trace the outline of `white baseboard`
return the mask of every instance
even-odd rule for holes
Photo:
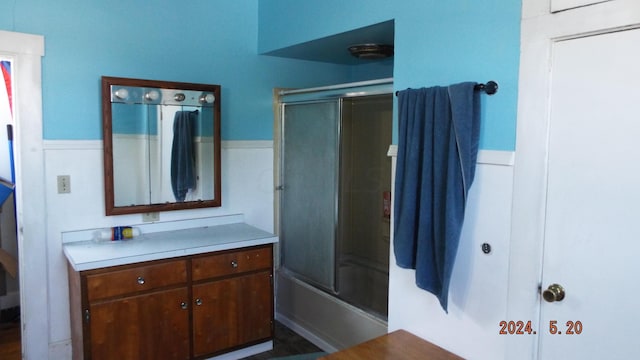
[[[72,359],[72,352],[71,339],[67,339],[69,340],[65,340],[49,344],[49,359]]]
[[[269,341],[258,344],[210,358],[206,360],[236,360],[251,356],[264,352],[269,351],[273,349],[273,341]],[[49,344],[49,359],[71,359],[72,356],[71,339],[55,343]]]
[[[266,342],[251,346],[231,352],[219,355],[208,359],[209,360],[235,360],[240,359],[262,353],[273,349],[273,341]]]

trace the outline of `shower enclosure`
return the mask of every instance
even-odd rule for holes
[[[390,79],[325,88],[288,91],[281,96],[280,186],[279,213],[281,248],[281,271],[323,293],[350,305],[383,322],[387,319],[391,184],[391,159],[386,155],[392,140],[392,111],[393,105],[392,86]],[[284,303],[296,308],[295,300],[283,299]],[[330,313],[327,309],[315,308],[313,312]],[[318,300],[308,299],[300,302],[313,302]]]

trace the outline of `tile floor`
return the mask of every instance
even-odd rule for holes
[[[293,331],[276,321],[274,327],[274,346],[273,350],[242,359],[243,360],[267,360],[276,357],[292,355],[313,353],[322,351],[322,350]]]

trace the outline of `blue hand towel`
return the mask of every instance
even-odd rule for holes
[[[479,96],[474,90],[475,83],[468,82],[444,87],[401,90],[398,95],[399,113],[399,136],[395,186],[394,223],[394,251],[397,265],[404,268],[416,269],[416,285],[436,295],[443,309],[447,311],[449,286],[465,212],[467,193],[473,181],[477,156],[480,129]]]
[[[195,157],[194,142],[193,133],[194,135],[194,125],[197,120],[198,115],[198,111],[179,111],[175,113],[173,128],[173,138],[171,158],[171,182],[172,188],[176,201],[183,202],[189,189],[195,189],[196,185]]]

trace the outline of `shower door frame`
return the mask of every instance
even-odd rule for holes
[[[339,296],[338,271],[339,264],[336,260],[338,249],[337,245],[339,234],[339,201],[341,189],[339,183],[341,169],[340,162],[342,155],[342,133],[343,99],[393,94],[393,78],[375,80],[304,89],[288,90],[274,90],[274,137],[274,181],[276,193],[274,197],[274,214],[275,221],[274,228],[282,241],[283,247],[287,240],[282,238],[282,223],[281,210],[282,204],[284,172],[283,168],[284,154],[285,128],[284,124],[285,108],[287,104],[299,104],[318,103],[338,100],[338,115],[337,144],[336,181],[337,190],[334,195],[334,211],[333,216],[334,220],[333,275],[333,286],[329,289],[306,278],[302,275],[285,268],[283,259],[277,258],[276,267],[281,268],[292,276],[308,283],[330,294],[343,301]],[[282,256],[282,249],[278,248],[277,257]]]
[[[276,188],[280,206],[284,203],[283,199],[287,185],[284,172],[285,152],[285,133],[286,129],[285,118],[285,107],[291,105],[337,104],[336,115],[337,116],[335,132],[336,140],[334,172],[333,184],[334,192],[333,196],[332,216],[333,228],[332,232],[333,240],[331,259],[333,259],[333,267],[331,270],[329,284],[325,284],[297,271],[284,267],[286,257],[284,254],[284,247],[287,241],[283,234],[282,223],[280,220],[277,225],[278,234],[282,242],[283,246],[279,251],[281,258],[280,265],[288,272],[292,274],[297,278],[302,280],[334,295],[337,295],[337,268],[335,259],[337,253],[336,246],[338,238],[338,212],[340,185],[339,187],[340,171],[341,141],[342,115],[342,107],[343,103],[341,98],[332,98],[330,99],[324,99],[284,103],[280,104],[280,112],[281,116],[280,127],[279,155],[280,161],[280,173]],[[278,207],[278,219],[282,219],[282,208]]]

